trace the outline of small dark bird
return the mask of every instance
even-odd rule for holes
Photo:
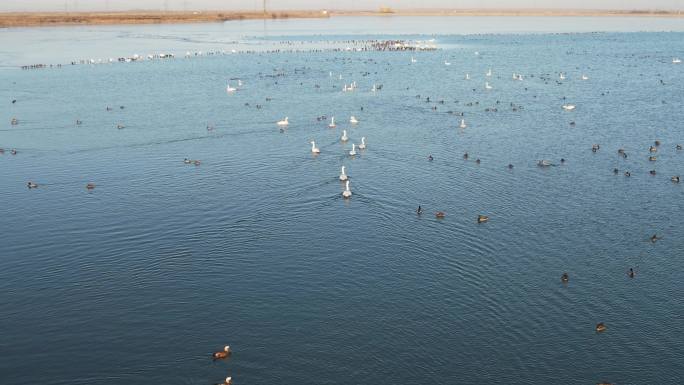
[[[595,328],[596,332],[600,333],[605,331],[607,328],[605,324],[601,322],[602,323],[598,323]]]
[[[569,276],[567,272],[564,272],[561,277],[561,281],[565,283],[567,283],[569,280]]]

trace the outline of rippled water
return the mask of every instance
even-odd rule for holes
[[[684,57],[684,32],[507,35],[436,35],[441,51],[411,54],[383,52],[260,53],[28,71],[9,68],[0,71],[0,146],[6,150],[0,157],[0,373],[3,384],[123,384],[138,383],[211,384],[231,374],[236,384],[384,384],[407,383],[456,384],[593,384],[604,380],[618,384],[680,384],[684,375],[684,304],[682,294],[684,235],[684,184],[671,183],[670,176],[684,174],[684,152],[674,148],[684,141],[684,66],[670,63],[674,56]],[[265,38],[274,42],[296,39],[349,39],[348,30],[330,31],[335,37],[301,35],[286,28]],[[208,354],[228,343],[235,351],[230,361],[212,363]],[[343,164],[351,178],[352,198],[344,201],[338,175]],[[352,159],[345,152],[364,135],[369,147]],[[227,96],[224,83],[234,77],[245,83],[238,92]],[[648,162],[648,147],[661,140],[656,162]],[[286,115],[292,124],[281,134],[274,123]],[[356,92],[341,93],[342,84],[354,81],[360,86]],[[335,115],[336,130],[315,117]],[[458,129],[459,117],[448,111],[464,113],[468,128]],[[549,159],[558,166],[538,168],[538,159]],[[322,154],[311,155],[309,141],[315,140]],[[606,333],[594,333],[596,322],[607,323]],[[203,161],[199,167],[182,163],[185,157]],[[350,143],[339,143],[342,129],[349,131]],[[489,67],[493,90],[483,89]],[[578,105],[572,113],[560,109],[565,102]],[[478,214],[490,215],[489,223],[477,224]],[[567,270],[571,281],[563,286],[559,276]],[[361,120],[357,127],[347,123],[350,114]],[[438,209],[447,212],[443,221],[433,218]],[[654,232],[664,238],[654,244],[648,240]],[[524,74],[523,82],[510,79],[513,72]],[[638,272],[633,280],[625,274],[630,266]],[[384,85],[378,93],[369,92],[373,83]],[[420,217],[414,213],[419,204],[427,211]],[[38,189],[26,189],[29,180],[39,184]],[[568,77],[558,85],[558,72]],[[617,157],[623,147],[629,158]]]

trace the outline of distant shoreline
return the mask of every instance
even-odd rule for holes
[[[384,9],[377,11],[352,11],[336,10],[326,11],[320,10],[256,12],[242,11],[141,11],[109,12],[18,12],[0,13],[0,28],[43,26],[92,25],[147,24],[215,23],[235,20],[243,20],[317,18],[327,18],[333,16],[436,16],[471,17],[475,16],[546,17],[649,17],[684,18],[682,11],[647,10],[571,10],[549,9],[432,9],[398,10]]]

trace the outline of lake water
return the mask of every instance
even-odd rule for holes
[[[684,64],[672,64],[672,57],[684,57],[684,29],[679,19],[480,18],[335,18],[203,25],[33,28],[0,31],[0,149],[0,316],[0,383],[5,384],[214,384],[231,374],[235,384],[596,384],[681,384],[684,377],[684,289],[684,186],[669,179],[684,172],[684,126]],[[248,53],[182,58],[185,50],[237,50],[346,45],[345,39],[433,39],[440,50],[427,52],[368,52]],[[152,52],[177,52],[177,59],[21,71],[16,66]],[[338,174],[344,164],[351,179],[352,199],[344,200]],[[228,361],[211,362],[210,353],[229,343],[235,352]],[[352,158],[346,152],[364,136],[368,147]],[[226,94],[226,81],[238,78],[244,83],[236,93]],[[282,133],[274,123],[287,115],[291,125]],[[337,129],[315,117],[336,116]],[[357,82],[357,91],[341,92],[344,83]],[[317,157],[310,154],[311,139],[322,151]],[[183,164],[183,158],[201,159],[201,166]],[[604,334],[593,331],[599,321],[609,326]],[[537,167],[539,159],[549,159],[555,166]],[[655,140],[662,142],[655,154],[648,153]],[[561,109],[566,102],[578,106],[573,112]],[[489,222],[477,224],[479,214],[490,216]],[[468,128],[458,129],[462,111]],[[359,118],[359,125],[348,124],[350,114]],[[512,80],[512,73],[524,74],[524,81]],[[351,141],[339,142],[345,128]],[[27,190],[28,180],[40,186]],[[570,283],[559,280],[568,271]]]

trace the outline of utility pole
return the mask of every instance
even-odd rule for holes
[[[263,12],[265,16],[267,12],[267,0],[263,0]]]

